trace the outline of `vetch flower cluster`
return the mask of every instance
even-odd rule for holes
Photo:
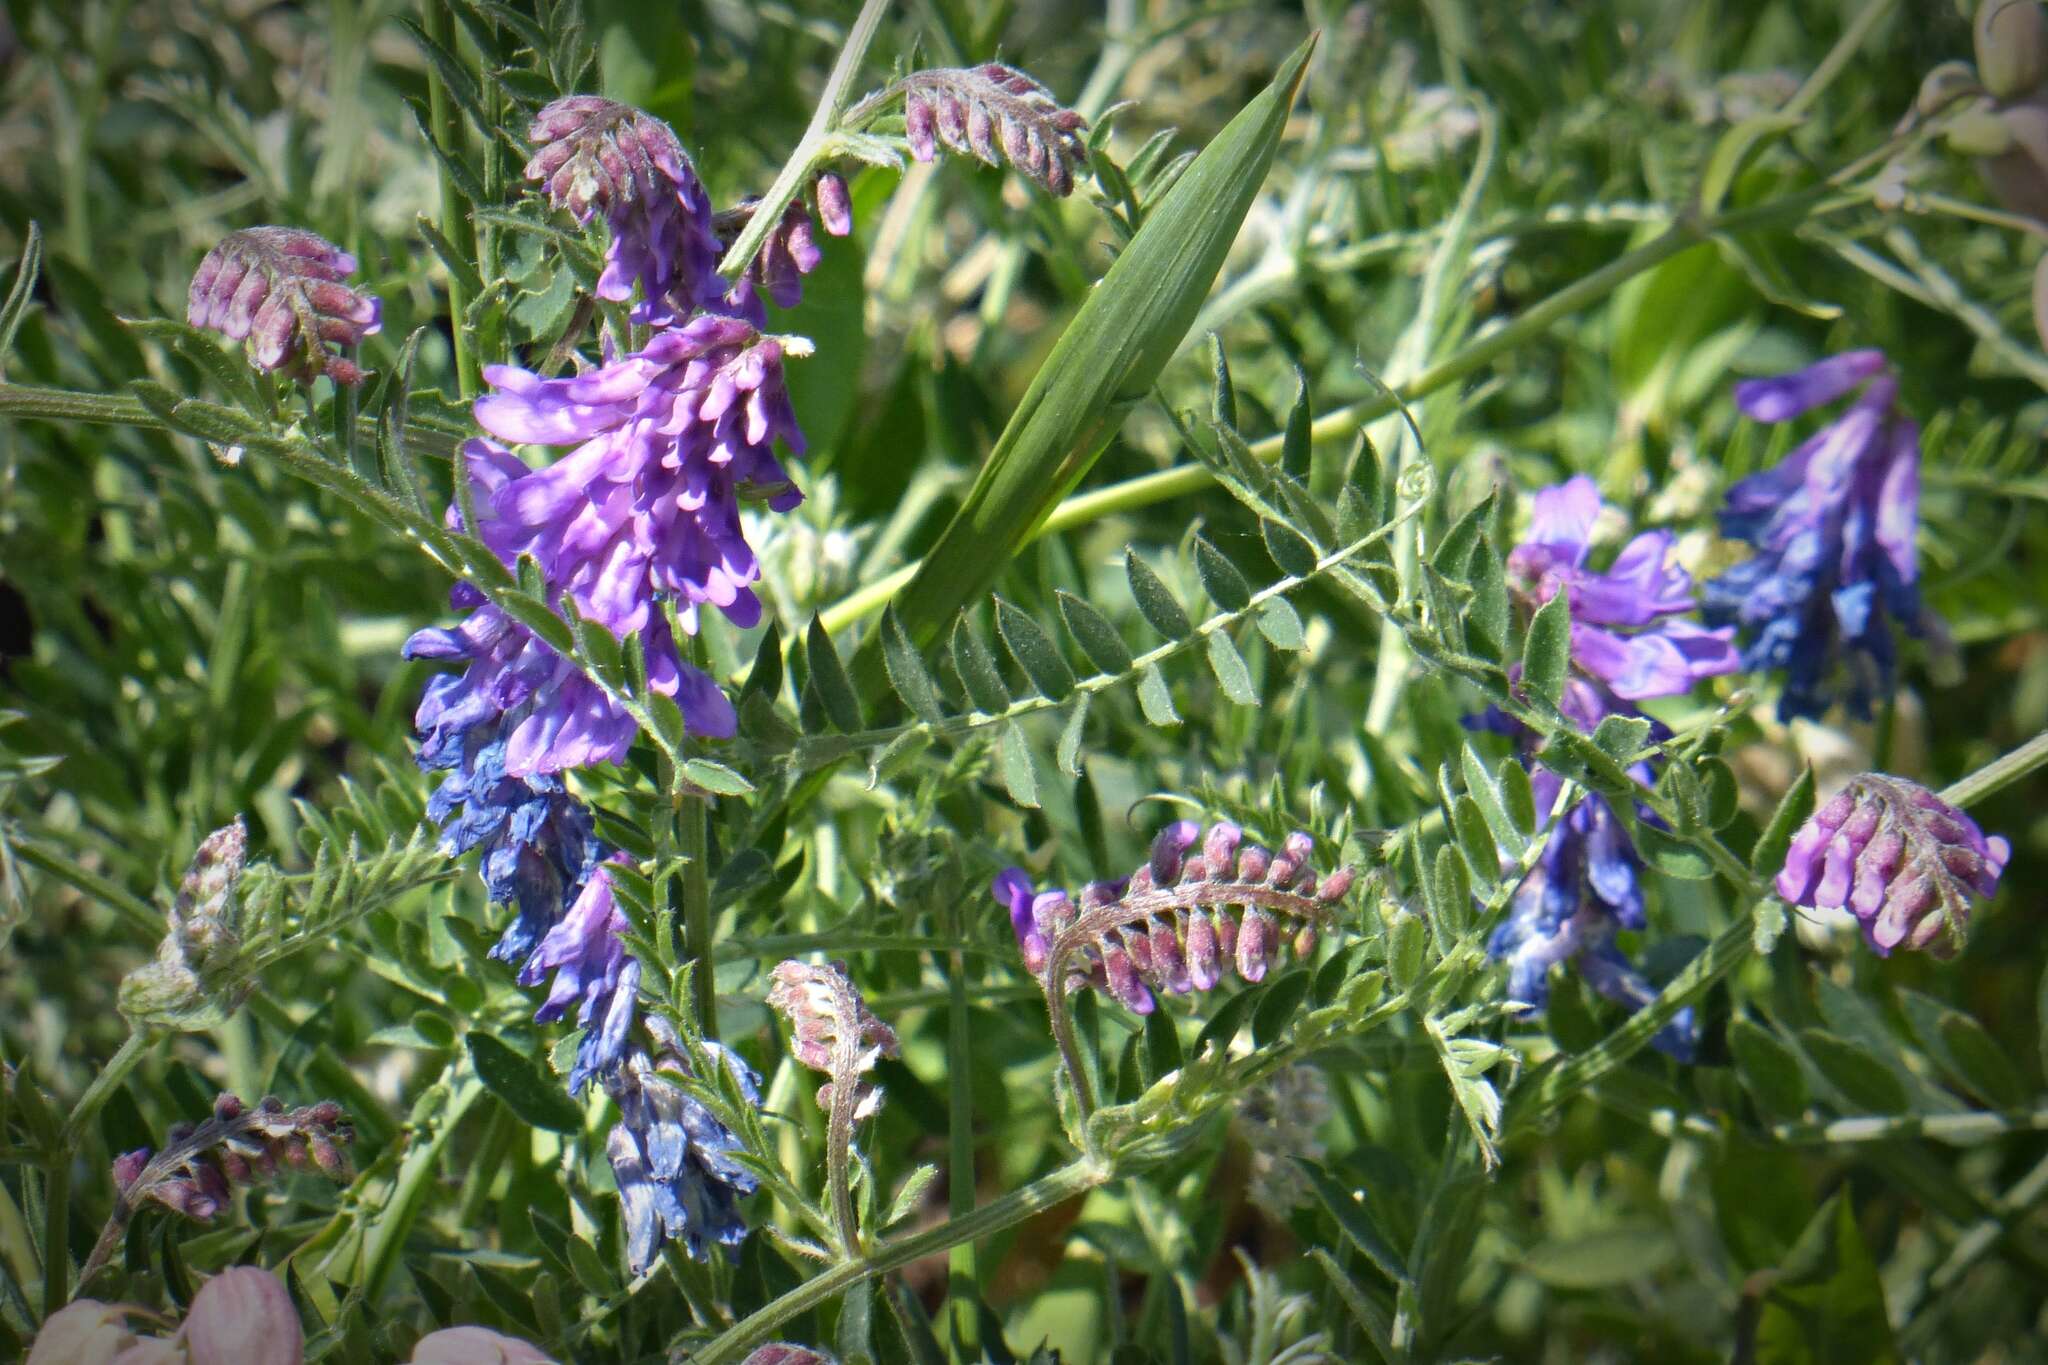
[[[637,284],[641,296],[630,314],[635,323],[666,327],[716,299],[725,289],[716,272],[719,255],[709,198],[680,142],[666,123],[630,106],[597,96],[575,95],[554,100],[539,111],[527,133],[536,150],[525,168],[526,179],[541,183],[551,204],[584,222],[602,213],[612,234],[595,294],[614,303],[630,299]]]
[[[738,1139],[708,1108],[669,1078],[694,1074],[678,1038],[652,1016],[644,1022],[655,1043],[652,1056],[635,1048],[605,1080],[622,1116],[607,1138],[607,1152],[624,1211],[629,1264],[637,1275],[651,1266],[665,1241],[678,1241],[694,1259],[704,1259],[710,1245],[737,1246],[748,1233],[736,1201],[757,1189],[758,1179],[733,1157],[741,1149]],[[758,1106],[760,1078],[731,1050],[708,1038],[700,1044],[713,1063],[724,1067],[747,1102]]]
[[[277,1097],[266,1097],[251,1110],[236,1095],[224,1093],[217,1098],[212,1117],[202,1124],[173,1126],[161,1154],[144,1147],[119,1156],[112,1165],[113,1180],[126,1210],[151,1201],[198,1221],[208,1221],[226,1207],[233,1187],[272,1179],[283,1169],[316,1169],[333,1179],[345,1179],[349,1168],[343,1150],[354,1137],[340,1106],[330,1100],[288,1111]]]
[[[313,232],[293,227],[263,226],[228,233],[206,254],[190,282],[187,322],[248,344],[246,354],[251,366],[309,382],[322,373],[342,386],[358,384],[365,378],[361,367],[329,346],[353,347],[381,329],[381,301],[344,282],[359,266],[356,258]]]
[[[819,1109],[832,1113],[837,1086],[852,1083],[850,1116],[854,1121],[870,1117],[881,1108],[882,1090],[863,1078],[881,1057],[900,1055],[897,1034],[870,1011],[840,963],[817,967],[791,958],[775,967],[767,1003],[790,1021],[794,1034],[793,1054],[802,1065],[832,1077],[815,1093]]]
[[[1300,830],[1286,837],[1278,853],[1243,842],[1242,828],[1220,820],[1205,830],[1192,820],[1169,824],[1155,839],[1149,860],[1126,878],[1088,883],[1077,899],[1064,890],[1036,891],[1026,873],[1013,866],[995,877],[991,893],[1008,910],[1027,969],[1046,982],[1054,970],[1064,971],[1068,985],[1092,985],[1135,1013],[1148,1015],[1155,1007],[1154,988],[1173,994],[1212,990],[1232,967],[1246,983],[1263,980],[1275,952],[1289,939],[1297,957],[1312,955],[1319,930],[1354,884],[1355,871],[1343,866],[1321,878],[1311,867],[1314,839]]]
[[[1858,776],[1815,812],[1793,840],[1775,884],[1780,895],[1793,904],[1813,908],[1847,910],[1860,922],[1866,942],[1882,956],[1901,946],[1950,958],[1964,943],[1973,896],[1992,898],[2012,849],[2003,836],[1986,837],[1972,818],[1916,783],[1875,773]]]
[[[1604,572],[1587,567],[1593,530],[1603,506],[1592,480],[1578,476],[1535,495],[1529,536],[1508,555],[1509,582],[1526,612],[1566,592],[1572,616],[1570,673],[1557,704],[1564,717],[1590,735],[1610,715],[1637,716],[1634,700],[1685,694],[1701,679],[1731,672],[1739,666],[1730,628],[1705,629],[1684,617],[1694,609],[1690,575],[1670,559],[1674,541],[1667,531],[1636,535]],[[1617,930],[1646,927],[1641,866],[1622,821],[1603,796],[1587,793],[1549,829],[1539,860],[1516,887],[1508,913],[1489,939],[1489,954],[1508,965],[1507,997],[1539,1010],[1547,1005],[1550,968],[1571,961],[1594,990],[1634,1011],[1655,994],[1615,941]],[[1535,762],[1534,735],[1495,710],[1471,723],[1517,738],[1531,764],[1531,787],[1538,813],[1553,811],[1562,788],[1558,776]],[[1655,1045],[1683,1060],[1693,1052],[1696,1024],[1689,1009],[1660,1031]],[[1636,764],[1630,774],[1646,786],[1654,777],[1647,764]]]
[[[1044,86],[1025,73],[997,62],[974,67],[930,69],[913,73],[899,84],[905,99],[905,135],[912,154],[919,161],[932,161],[940,144],[956,152],[971,153],[989,166],[1001,165],[1006,156],[1012,166],[1056,196],[1066,196],[1073,188],[1075,170],[1087,163],[1086,120],[1079,112],[1062,107]]]
[[[1896,667],[1895,624],[1917,632],[1921,620],[1915,543],[1919,479],[1919,425],[1897,410],[1897,384],[1881,351],[1862,350],[1831,357],[1792,374],[1738,383],[1735,399],[1740,410],[1758,422],[1784,422],[1858,392],[1851,405],[1775,467],[1744,479],[1729,489],[1720,521],[1724,535],[1753,545],[1755,554],[1705,585],[1702,600],[1708,619],[1738,625],[1745,639],[1743,666],[1786,675],[1778,710],[1782,718],[1821,716],[1838,697],[1859,717],[1891,691]]]

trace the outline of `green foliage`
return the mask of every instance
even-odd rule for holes
[[[1101,24],[1001,3],[659,7],[553,0],[314,6],[248,15],[201,4],[17,6],[7,115],[18,157],[0,197],[0,955],[0,1354],[16,1355],[74,1293],[180,1314],[209,1275],[248,1262],[287,1276],[317,1360],[402,1360],[430,1327],[482,1323],[571,1359],[731,1361],[774,1339],[884,1360],[1721,1359],[1976,1359],[2038,1337],[2048,1250],[2034,1221],[2048,1051],[2048,954],[2023,911],[2043,850],[2042,357],[2026,326],[2035,250],[1933,126],[1898,129],[1928,63],[1971,47],[1955,7],[1654,4],[1337,8],[1272,6],[1112,5]],[[674,122],[718,204],[767,190],[752,239],[828,164],[848,174],[857,225],[770,328],[816,345],[793,375],[805,508],[749,533],[763,562],[760,632],[708,625],[694,645],[741,713],[736,740],[705,741],[647,683],[648,659],[470,536],[469,484],[450,478],[486,364],[564,374],[644,338],[594,295],[607,231],[554,214],[522,179],[531,111],[570,90],[625,97]],[[1630,530],[1670,527],[1701,577],[1741,553],[1711,534],[1717,495],[1808,434],[1736,418],[1729,382],[1862,345],[1886,349],[1923,431],[1921,582],[1944,627],[1904,645],[1901,691],[1874,727],[1777,725],[1769,677],[1742,673],[1583,732],[1566,717],[1574,607],[1510,573],[1526,491],[1587,471]],[[677,1083],[737,1135],[753,1233],[733,1257],[630,1273],[606,1146],[615,1100],[561,1086],[579,1038],[490,954],[509,917],[437,843],[407,721],[427,675],[396,652],[458,585],[501,607],[626,706],[640,735],[628,762],[572,777],[598,815],[648,1012],[673,1024],[694,1074]],[[1071,887],[1137,867],[1159,825],[1228,817],[1267,849],[1301,828],[1362,875],[1309,952],[1134,1016],[1078,988],[1061,1048],[989,879],[1004,866]],[[2016,850],[2006,885],[1955,964],[1875,956],[1770,890],[1794,834],[1850,767],[1942,783]],[[301,223],[350,250],[386,311],[356,392],[286,385],[181,318],[193,263],[224,230]],[[1561,968],[1542,1015],[1508,1002],[1486,947],[1564,812],[1604,798],[1643,865],[1649,929],[1621,936],[1659,994],[1630,1013]],[[147,1208],[89,1268],[115,1158],[204,1115],[217,1091],[341,1102],[357,1129],[350,1183],[290,1178],[252,1190],[205,1227]],[[1089,117],[1082,192],[1056,201],[993,169],[909,166],[886,72],[1001,59],[1027,69]],[[881,1111],[842,1132],[761,1001],[778,961],[835,958],[903,1046],[873,1069]],[[191,849],[239,815],[251,831],[230,971],[129,1021]],[[1326,1098],[1292,1128],[1247,1117],[1297,1072]],[[760,1113],[702,1047],[712,1033],[765,1076]],[[1698,1062],[1678,1067],[1650,1045],[1685,1008],[1702,1026]],[[1528,732],[1548,777],[1499,736],[1460,722],[1491,708]]]

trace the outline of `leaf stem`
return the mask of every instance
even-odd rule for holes
[[[886,1240],[864,1255],[841,1263],[800,1284],[733,1326],[690,1357],[695,1365],[733,1365],[787,1320],[870,1278],[954,1246],[998,1232],[1112,1180],[1122,1173],[1115,1167],[1085,1156],[981,1207],[925,1231]]]
[[[1947,787],[1940,794],[1942,799],[1959,808],[1967,808],[2031,774],[2048,762],[2048,731],[2044,731],[2030,740]]]
[[[680,898],[685,958],[696,965],[691,975],[692,1004],[701,1032],[708,1037],[717,1038],[716,995],[712,914],[708,860],[708,803],[702,796],[680,795],[673,798],[672,817],[678,821],[677,854],[682,858]]]
[[[1311,424],[1311,440],[1320,443],[1346,439],[1371,422],[1398,410],[1399,403],[1414,401],[1459,382],[1617,289],[1621,284],[1718,235],[1761,231],[1793,224],[1860,201],[1831,184],[1821,184],[1759,205],[1727,211],[1701,221],[1682,217],[1650,241],[1556,291],[1503,326],[1477,338],[1389,394],[1377,394],[1323,414]],[[1028,535],[1029,541],[1198,491],[1215,481],[1210,467],[1193,462],[1134,478],[1062,500]],[[821,614],[826,630],[834,634],[886,605],[922,566],[914,562],[857,591]],[[1276,435],[1250,443],[1250,452],[1270,465],[1281,457],[1283,437]]]
[[[768,191],[758,200],[751,217],[717,267],[720,274],[730,279],[738,277],[758,254],[790,203],[798,196],[837,125],[862,62],[890,0],[865,0],[833,67],[809,125]]]
[[[474,398],[481,390],[480,362],[467,326],[468,291],[462,281],[451,271],[448,280],[451,346],[462,398]],[[464,210],[461,192],[446,164],[437,165],[442,234],[469,260],[476,261],[475,227]],[[433,137],[447,158],[459,156],[460,117],[449,96],[436,63],[427,62],[429,120]],[[444,48],[453,48],[451,5],[445,0],[427,0],[422,6],[422,26],[428,36]]]

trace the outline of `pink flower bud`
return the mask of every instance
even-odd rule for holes
[[[478,1326],[458,1326],[429,1333],[415,1345],[410,1365],[552,1365],[552,1358],[528,1342]]]
[[[819,218],[827,233],[837,237],[847,237],[853,230],[852,207],[848,187],[844,179],[836,173],[827,172],[816,179],[814,192]]]
[[[268,1270],[247,1266],[232,1268],[208,1281],[194,1298],[182,1330],[191,1365],[302,1365],[303,1335],[298,1315],[283,1282]]]
[[[138,1338],[121,1321],[129,1309],[89,1299],[79,1299],[46,1318],[27,1356],[26,1365],[112,1365],[118,1354],[137,1343]]]

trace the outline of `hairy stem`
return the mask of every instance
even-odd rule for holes
[[[481,390],[480,358],[476,355],[466,319],[469,300],[463,282],[451,273],[448,282],[451,346],[461,397],[474,398]],[[461,192],[446,164],[437,165],[441,232],[470,262],[477,259],[475,227],[464,208]],[[427,63],[429,120],[433,137],[447,156],[459,157],[461,137],[460,117],[433,62]],[[451,6],[444,0],[428,0],[422,7],[422,26],[429,37],[444,48],[452,48],[454,36]]]
[[[873,1277],[968,1241],[987,1237],[1112,1180],[1122,1173],[1117,1167],[1085,1157],[1060,1168],[1030,1184],[928,1230],[882,1241],[870,1252],[838,1264],[789,1291],[727,1330],[692,1356],[693,1365],[734,1365],[789,1319]]]
[[[1990,796],[2048,764],[2048,731],[2044,731],[2020,746],[1947,787],[1940,794],[1942,799],[1960,808],[1966,808]]]
[[[830,73],[809,125],[772,185],[756,205],[747,224],[719,264],[718,272],[729,279],[739,276],[760,251],[790,203],[802,192],[803,187],[836,127],[860,67],[890,0],[866,0]]]
[[[1370,422],[1396,411],[1400,402],[1412,402],[1465,379],[1611,293],[1627,281],[1716,236],[1783,228],[1861,201],[1829,184],[1814,186],[1759,205],[1725,212],[1703,220],[1680,219],[1651,241],[1615,259],[1518,314],[1512,322],[1476,338],[1389,394],[1382,394],[1331,410],[1312,422],[1311,438],[1319,443],[1349,438]],[[1035,539],[1195,492],[1215,481],[1210,467],[1196,462],[1144,475],[1063,500],[1029,535]],[[921,567],[915,562],[857,591],[821,614],[826,630],[834,633],[885,606]],[[1276,435],[1249,444],[1253,454],[1269,464],[1281,458],[1283,437]]]

